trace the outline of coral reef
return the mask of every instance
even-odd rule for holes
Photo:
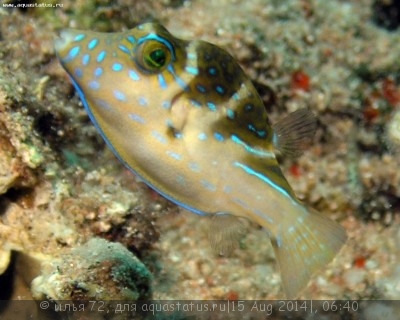
[[[61,252],[61,256],[42,262],[41,275],[35,278],[32,283],[32,291],[34,299],[67,300],[130,300],[149,299],[151,295],[150,281],[152,276],[147,269],[135,256],[119,243],[112,243],[100,238],[92,238],[85,244],[66,252]]]

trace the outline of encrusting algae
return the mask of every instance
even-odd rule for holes
[[[228,53],[214,45],[201,41],[185,41],[175,38],[158,23],[145,23],[123,33],[101,33],[65,29],[56,43],[56,51],[62,65],[68,73],[91,119],[108,145],[119,159],[151,187],[173,202],[200,215],[215,216],[214,222],[223,221],[212,236],[215,246],[225,249],[224,241],[232,241],[231,236],[241,232],[225,232],[224,227],[235,225],[237,217],[250,219],[265,228],[270,236],[281,272],[283,285],[287,298],[294,299],[307,284],[312,274],[321,269],[334,258],[346,240],[346,233],[340,225],[306,206],[299,201],[283,175],[274,152],[296,155],[313,135],[315,128],[315,116],[307,109],[298,110],[273,126],[269,124],[267,112],[255,88],[238,64]]]

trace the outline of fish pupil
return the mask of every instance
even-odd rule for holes
[[[146,61],[150,66],[156,68],[160,68],[164,66],[166,61],[166,54],[164,50],[162,49],[156,49],[152,51],[151,51],[148,56],[147,55]]]

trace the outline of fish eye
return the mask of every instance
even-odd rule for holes
[[[136,62],[145,70],[151,72],[160,72],[171,60],[171,53],[168,47],[164,44],[158,41],[154,40],[149,40],[144,42],[138,49]]]

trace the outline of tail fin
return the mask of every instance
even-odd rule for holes
[[[320,270],[334,258],[345,242],[347,238],[346,232],[339,224],[314,210],[305,207],[299,204],[299,208],[302,212],[294,220],[290,221],[291,225],[282,226],[281,233],[272,241],[275,254],[280,268],[283,287],[287,299],[295,299],[305,287],[314,273]]]

